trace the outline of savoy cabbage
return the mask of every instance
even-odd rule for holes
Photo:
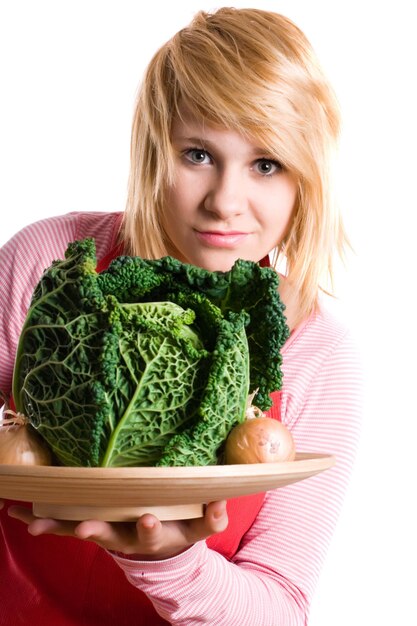
[[[275,271],[252,262],[239,260],[229,272],[210,272],[168,257],[152,261],[123,255],[114,260],[106,271],[97,274],[94,239],[70,243],[63,260],[57,260],[44,273],[35,289],[17,349],[13,383],[13,395],[17,411],[24,413],[53,451],[58,462],[65,465],[92,466],[199,465],[217,463],[219,450],[231,428],[244,419],[247,395],[257,389],[256,405],[265,410],[270,407],[270,393],[282,386],[280,349],[288,336],[283,307],[278,294],[278,277]]]

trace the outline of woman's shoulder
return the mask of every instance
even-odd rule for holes
[[[123,214],[122,212],[84,212],[76,214],[77,226],[76,239],[83,239],[87,237],[92,237],[95,239],[97,255],[98,258],[108,253],[111,248],[116,244],[120,230]]]
[[[74,212],[47,218],[33,223],[20,230],[6,243],[0,249],[0,296],[3,300],[8,302],[18,294],[18,302],[23,312],[28,305],[33,289],[45,269],[50,266],[53,261],[63,258],[68,245],[72,241],[89,237],[95,238],[98,258],[105,255],[114,244],[117,236],[121,220],[121,213],[89,212]]]
[[[10,389],[14,355],[19,336],[30,302],[34,288],[44,271],[55,260],[63,258],[69,242],[88,237],[95,237],[98,258],[107,254],[117,236],[122,213],[76,212],[44,219],[33,223],[20,230],[5,244],[0,249],[0,323],[0,389],[6,392]]]
[[[78,211],[46,218],[29,224],[15,234],[0,250],[4,251],[19,251],[23,253],[28,250],[36,256],[40,254],[46,256],[51,252],[53,257],[60,256],[64,253],[69,242],[88,237],[92,237],[96,240],[97,248],[101,249],[111,245],[117,234],[121,222],[122,212],[84,212]]]

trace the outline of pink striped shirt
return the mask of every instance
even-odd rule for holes
[[[146,593],[161,616],[176,626],[203,624],[230,626],[305,626],[315,586],[342,504],[357,446],[361,413],[361,370],[356,349],[348,330],[327,311],[321,309],[294,331],[283,348],[284,385],[282,395],[282,420],[292,431],[298,451],[333,453],[337,459],[336,465],[327,471],[307,480],[267,493],[263,506],[254,524],[246,534],[236,555],[230,562],[201,541],[177,557],[158,562],[127,560],[113,556],[132,584]],[[103,257],[114,244],[121,213],[72,213],[32,224],[15,235],[0,251],[0,390],[10,394],[14,355],[17,342],[34,287],[43,271],[54,259],[62,258],[68,242],[90,236],[95,237],[98,258]]]

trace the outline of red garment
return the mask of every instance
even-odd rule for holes
[[[0,585],[2,600],[0,607],[0,626],[116,626],[161,626],[169,623],[158,615],[145,594],[132,586],[126,579],[124,574],[108,553],[91,542],[83,542],[74,538],[49,535],[33,537],[28,533],[25,524],[8,517],[6,507],[0,511],[0,528],[2,535],[0,546]],[[229,523],[226,530],[207,539],[206,544],[229,560],[238,550],[241,539],[255,520],[264,500],[264,493],[229,500],[227,504]],[[121,253],[121,247],[116,247],[97,264],[98,271],[105,269],[112,259]],[[280,420],[280,391],[272,394],[273,406],[268,415]],[[268,258],[261,260],[261,265],[269,265]]]

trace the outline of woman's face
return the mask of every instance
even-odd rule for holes
[[[258,261],[272,250],[288,232],[296,199],[296,184],[291,175],[261,149],[237,132],[208,126],[189,116],[183,120],[175,119],[172,131],[172,141],[175,153],[175,182],[168,190],[166,205],[164,209],[163,225],[172,244],[168,252],[182,261],[213,271],[228,271],[237,259]]]

